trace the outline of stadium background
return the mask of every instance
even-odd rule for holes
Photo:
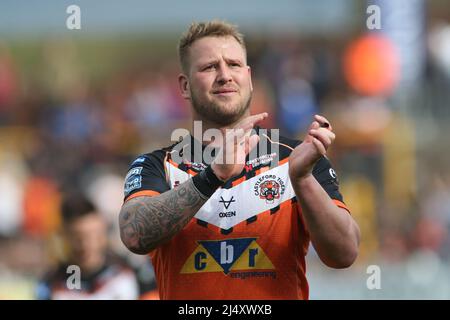
[[[192,20],[224,19],[239,25],[246,38],[255,91],[252,107],[255,111],[269,111],[268,127],[279,127],[287,136],[300,137],[314,112],[324,114],[332,121],[337,137],[330,156],[339,174],[342,192],[362,230],[361,253],[354,266],[345,270],[331,270],[320,263],[312,249],[308,256],[308,272],[312,299],[340,298],[345,299],[450,299],[450,171],[446,169],[450,159],[449,119],[450,111],[450,8],[446,0],[405,0],[243,1],[231,0],[212,4],[208,1],[49,1],[21,1],[5,0],[0,2],[0,299],[32,299],[35,282],[63,253],[60,237],[59,205],[63,190],[79,189],[92,199],[111,224],[111,244],[120,254],[128,255],[118,237],[116,220],[122,200],[123,181],[129,161],[137,155],[168,144],[171,131],[179,127],[190,128],[189,110],[177,91],[178,62],[175,49],[179,35]],[[71,3],[81,7],[81,30],[68,30],[66,9]],[[381,30],[368,30],[366,8],[374,3],[381,9]],[[379,265],[381,272],[381,290],[369,290],[366,285],[370,265]],[[143,265],[142,258],[129,255],[130,263]],[[149,270],[143,277],[150,281],[152,274]]]

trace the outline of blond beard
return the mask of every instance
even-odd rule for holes
[[[250,93],[247,101],[241,104],[234,108],[232,112],[224,112],[221,106],[212,102],[208,105],[199,104],[196,98],[195,94],[191,90],[191,100],[192,106],[198,115],[205,119],[223,126],[229,125],[234,123],[238,120],[245,114],[249,107],[251,102],[252,94]]]

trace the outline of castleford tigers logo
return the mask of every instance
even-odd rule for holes
[[[268,180],[268,181],[263,182],[260,186],[259,194],[261,199],[266,199],[266,201],[271,203],[272,202],[276,199],[280,199],[280,186],[276,181],[272,180]]]
[[[240,238],[236,239],[212,240],[197,241],[198,246],[185,262],[180,272],[182,274],[187,274],[207,272],[222,272],[226,275],[230,274],[231,278],[242,278],[241,271],[266,270],[270,271],[270,277],[274,278],[274,266],[257,242],[257,238]],[[263,276],[267,277],[264,272],[260,272],[255,275],[246,276],[246,277]]]
[[[254,192],[257,197],[258,195],[260,199],[265,199],[267,204],[272,204],[275,200],[279,199],[281,195],[285,192],[285,185],[282,179],[272,174],[264,175],[260,177],[257,181],[254,186]]]

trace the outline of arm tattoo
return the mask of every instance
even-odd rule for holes
[[[198,211],[207,200],[200,193],[195,187],[191,178],[188,181],[173,189],[155,197],[137,197],[126,202],[123,206],[119,216],[119,222],[121,238],[125,245],[133,252],[139,254],[146,254],[155,248],[163,242],[170,239],[184,227]]]

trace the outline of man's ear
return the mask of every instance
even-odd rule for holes
[[[190,100],[190,92],[189,81],[186,75],[181,73],[181,74],[178,75],[178,81],[180,92],[183,98],[189,100]]]
[[[251,75],[251,67],[249,66],[247,66],[248,70],[249,77],[250,87],[251,92],[253,92],[252,78]]]

